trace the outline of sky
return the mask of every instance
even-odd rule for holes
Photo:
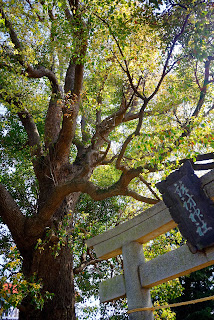
[[[6,108],[4,108],[0,103],[0,116],[2,113],[3,115],[6,110]]]

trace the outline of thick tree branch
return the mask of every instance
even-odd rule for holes
[[[25,245],[24,232],[25,218],[21,211],[12,197],[6,189],[1,183],[0,185],[0,215],[3,221],[8,227],[11,233],[13,238],[17,245],[19,249],[22,249]]]
[[[87,41],[81,32],[79,31],[77,35],[78,38],[83,36],[80,42],[81,43],[80,48],[76,49],[80,51],[76,53],[76,57],[71,59],[66,73],[64,89],[66,96],[64,100],[64,106],[57,102],[59,97],[60,99],[60,95],[52,96],[50,101],[49,108],[46,119],[45,124],[45,137],[46,147],[53,143],[56,143],[55,148],[55,154],[57,161],[64,158],[64,161],[67,161],[69,155],[70,149],[71,144],[74,137],[76,126],[76,121],[79,111],[80,95],[82,87],[83,75],[83,64],[77,59],[82,60],[86,53]],[[54,85],[54,74],[48,70],[42,70],[32,70],[31,76],[36,75],[38,76],[39,72],[47,74],[53,85],[53,93],[58,94],[60,91],[59,85],[58,87],[56,82]],[[63,118],[62,127],[60,131],[61,117],[63,111]],[[81,24],[82,28],[84,29],[84,22],[77,22]]]
[[[45,124],[45,133],[44,137],[45,141],[45,145],[46,149],[57,141],[59,135],[61,123],[62,113],[62,106],[56,94],[52,94],[49,104],[48,110],[46,115]]]
[[[68,160],[70,152],[70,148],[75,135],[76,123],[77,118],[79,111],[80,97],[73,95],[71,97],[67,95],[64,100],[63,107],[63,119],[61,131],[60,131],[58,139],[55,146],[55,150],[56,160],[58,161],[62,160],[66,162]]]
[[[28,136],[29,144],[31,148],[32,146],[31,153],[32,155],[36,155],[41,156],[42,151],[41,146],[41,142],[39,133],[35,123],[33,120],[32,116],[30,115],[26,109],[17,113],[22,124],[23,125]]]
[[[43,232],[44,228],[50,223],[50,220],[56,210],[60,205],[66,196],[72,193],[78,192],[87,193],[90,197],[96,201],[103,200],[107,198],[120,195],[133,197],[138,200],[151,204],[157,203],[159,201],[157,199],[153,199],[141,196],[134,191],[128,189],[128,186],[133,179],[137,177],[143,172],[143,168],[139,167],[130,170],[122,174],[119,180],[111,186],[106,188],[101,188],[95,185],[90,181],[86,181],[83,179],[74,179],[69,182],[57,186],[52,190],[44,205],[41,209],[37,216],[27,218],[27,221],[25,225],[25,230],[27,234],[30,234],[35,237]]]
[[[51,70],[44,68],[46,67],[40,66],[37,68],[36,69],[29,65],[28,65],[26,69],[27,73],[29,78],[40,78],[47,77],[49,80],[52,86],[52,92],[55,94],[60,94],[61,97],[62,92],[55,74]]]
[[[88,131],[87,130],[86,124],[87,124],[86,118],[85,115],[82,115],[81,122],[81,131],[83,144],[84,142],[85,144],[89,141],[90,137],[90,135]]]
[[[66,74],[65,79],[64,91],[66,94],[70,92],[71,93],[75,92],[74,91],[75,75],[75,62],[71,59],[69,64],[67,70]]]
[[[83,61],[85,57],[88,43],[88,34],[87,29],[85,23],[80,14],[76,12],[75,8],[71,9],[75,11],[74,18],[74,24],[78,31],[74,32],[75,40],[75,53],[71,59],[68,67],[65,79],[65,84],[64,88],[66,93],[65,102],[63,110],[63,117],[62,128],[60,132],[58,140],[56,143],[55,151],[56,153],[56,159],[63,159],[67,162],[69,155],[70,151],[70,147],[74,138],[76,126],[77,117],[79,112],[82,86],[83,81],[84,63]],[[70,106],[66,104],[66,99],[69,100],[70,97]],[[74,4],[77,8],[79,4],[77,0]]]

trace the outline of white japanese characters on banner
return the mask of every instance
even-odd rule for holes
[[[212,227],[208,227],[206,222],[204,220],[204,216],[200,209],[198,208],[196,203],[193,198],[194,197],[185,186],[182,181],[177,181],[179,182],[174,184],[175,188],[175,193],[178,194],[183,203],[183,207],[189,212],[189,217],[193,223],[197,226],[197,228],[196,232],[201,236],[205,235],[205,233],[213,229]]]

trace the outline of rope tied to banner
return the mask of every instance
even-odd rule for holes
[[[206,297],[198,299],[188,301],[177,303],[165,305],[160,306],[146,307],[142,308],[138,308],[130,310],[127,311],[128,314],[135,312],[146,311],[153,311],[161,309],[169,308],[173,307],[177,307],[187,305],[194,304],[206,301],[213,300],[214,300],[214,296],[208,296],[210,297]]]

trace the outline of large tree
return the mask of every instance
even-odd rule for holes
[[[1,21],[0,95],[1,103],[9,110],[1,119],[2,140],[1,147],[2,180],[0,187],[0,216],[9,229],[23,260],[22,270],[26,278],[37,277],[43,281],[44,290],[54,294],[53,299],[47,302],[42,310],[34,310],[29,296],[24,299],[20,308],[20,319],[75,319],[74,275],[97,261],[90,252],[82,254],[79,266],[74,265],[73,257],[75,225],[76,221],[75,208],[81,193],[86,193],[97,202],[113,196],[126,196],[150,205],[158,202],[159,198],[150,183],[158,179],[155,173],[175,167],[188,157],[200,160],[213,158],[212,147],[213,71],[213,5],[208,1],[187,0],[183,1],[114,1],[108,0],[96,1],[62,0],[58,1],[34,0],[0,0]],[[101,183],[97,176],[101,173],[104,179]],[[214,167],[212,163],[203,168]]]

